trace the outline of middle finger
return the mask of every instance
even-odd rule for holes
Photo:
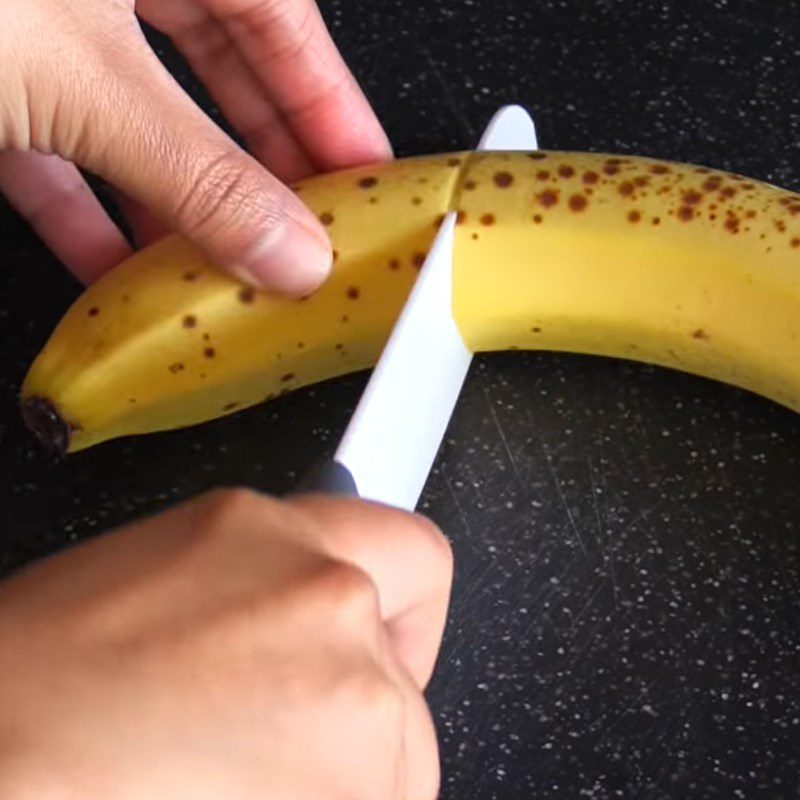
[[[248,150],[280,180],[286,182],[296,181],[315,172],[312,162],[279,113],[266,95],[222,26],[206,11],[197,9],[195,18],[188,22],[180,16],[148,14],[148,6],[144,5],[143,15],[169,37],[187,60],[193,71],[206,87],[225,117],[244,140]]]

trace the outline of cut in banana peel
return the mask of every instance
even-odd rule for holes
[[[305,300],[278,299],[242,286],[211,264],[186,241],[172,236],[131,257],[87,290],[68,311],[33,364],[22,388],[22,411],[27,424],[47,446],[61,452],[73,452],[116,437],[184,427],[229,414],[294,389],[371,366],[376,362],[446,211],[459,211],[454,256],[454,317],[467,344],[477,352],[523,348],[613,356],[666,366],[742,387],[800,412],[800,195],[728,172],[646,158],[537,150],[533,153],[461,153],[413,158],[311,178],[295,188],[328,228],[335,252],[333,275],[321,290]]]

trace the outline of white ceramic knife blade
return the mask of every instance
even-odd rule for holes
[[[330,483],[366,499],[408,510],[415,508],[439,449],[469,368],[473,355],[463,341],[452,314],[452,279],[455,212],[450,212],[444,220],[334,456],[336,473]],[[514,105],[501,108],[493,117],[477,148],[482,151],[534,150],[538,147],[534,123],[524,108]]]

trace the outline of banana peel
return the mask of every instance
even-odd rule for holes
[[[74,452],[113,438],[195,425],[271,399],[285,392],[374,365],[446,212],[458,211],[453,272],[453,315],[466,343],[476,352],[516,349],[549,350],[618,357],[665,366],[741,387],[800,412],[800,194],[725,171],[643,157],[538,150],[531,153],[455,153],[411,158],[311,178],[294,187],[328,229],[335,254],[332,276],[318,292],[302,300],[279,298],[247,288],[209,262],[190,242],[173,235],[133,255],[85,291],[63,317],[29,371],[20,393],[24,422],[47,447],[60,453]]]

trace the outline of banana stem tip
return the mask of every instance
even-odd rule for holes
[[[46,398],[32,397],[22,401],[21,411],[24,422],[28,428],[45,448],[51,453],[58,456],[64,456],[69,448],[72,426],[63,418],[54,404]]]

